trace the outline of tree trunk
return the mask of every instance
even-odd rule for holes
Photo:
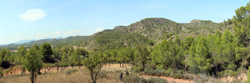
[[[142,62],[143,70],[142,68],[143,72],[145,68],[145,62]]]
[[[96,83],[96,79],[94,78],[94,74],[91,70],[91,78],[93,82],[94,83]]]
[[[34,79],[35,73],[33,70],[31,73],[31,83],[34,83]]]

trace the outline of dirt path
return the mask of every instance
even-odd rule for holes
[[[158,76],[142,75],[141,76],[141,77],[148,78],[161,78],[166,80],[170,83],[196,83],[190,80],[180,79],[176,79],[172,77]]]

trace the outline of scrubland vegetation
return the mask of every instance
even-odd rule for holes
[[[177,23],[163,18],[148,18],[128,26],[119,26],[112,30],[107,30],[100,32],[88,37],[82,37],[83,39],[75,39],[73,38],[74,42],[67,40],[62,40],[50,43],[39,43],[39,45],[25,46],[31,44],[26,44],[19,46],[17,52],[10,52],[10,49],[5,48],[1,48],[0,55],[0,61],[1,67],[0,71],[1,77],[0,82],[17,83],[15,82],[24,83],[30,82],[47,83],[51,82],[56,83],[87,83],[91,82],[96,83],[117,83],[121,82],[126,83],[164,83],[171,82],[175,83],[177,78],[180,82],[200,83],[209,82],[217,83],[226,82],[231,82],[235,83],[240,82],[249,82],[250,51],[250,2],[247,5],[236,10],[236,15],[231,19],[222,23],[214,23],[210,21],[204,21],[194,20],[188,24]],[[107,67],[114,64],[115,64],[120,66],[109,71]],[[21,74],[15,74],[15,70],[20,70]],[[11,50],[15,49],[15,46],[10,46]],[[233,78],[230,80],[223,80],[229,77]],[[50,72],[50,70],[56,70],[56,72]],[[128,63],[131,67],[127,68]],[[68,70],[61,69],[63,68]]]

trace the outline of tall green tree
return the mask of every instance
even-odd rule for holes
[[[140,63],[142,67],[142,71],[144,71],[146,62],[147,62],[148,58],[150,54],[150,53],[146,47],[144,46],[140,46],[136,48],[135,55],[135,62]]]
[[[190,49],[190,54],[188,59],[188,63],[190,67],[189,66],[190,71],[194,72],[195,73],[208,73],[209,69],[210,71],[211,65],[211,57],[208,51],[207,44],[206,45],[206,40],[203,36],[199,35],[196,40],[196,43],[191,46]]]
[[[183,68],[183,63],[185,59],[184,50],[181,44],[181,41],[179,37],[177,36],[176,36],[174,41],[171,39],[170,38],[169,43],[170,47],[169,45],[167,52],[168,50],[168,58],[170,59],[171,63],[170,62],[169,66],[175,69]]]
[[[165,68],[165,65],[166,67],[169,62],[170,64],[170,61],[168,57],[167,58],[168,54],[167,55],[168,51],[167,51],[169,46],[169,42],[166,40],[164,40],[164,41],[159,44],[160,45],[155,45],[152,52],[150,57],[151,57],[153,63],[156,64],[157,67],[160,68]]]
[[[51,56],[53,53],[51,46],[51,44],[47,43],[43,43],[41,47],[40,45],[40,50],[43,56],[44,56],[43,59],[44,62],[52,62],[52,60]]]
[[[21,65],[23,61],[27,52],[26,48],[24,46],[20,46],[18,49],[18,56],[16,57],[17,59],[16,63],[20,65],[20,63]]]
[[[158,67],[163,68],[167,67],[168,68],[172,68],[176,69],[183,68],[183,63],[185,59],[184,50],[185,46],[183,45],[182,44],[180,39],[177,35],[175,38],[175,40],[169,39],[170,40],[165,40],[161,43],[159,45],[155,46],[153,52],[152,50],[151,56],[152,62],[156,64],[157,66]],[[187,49],[189,48],[188,45],[189,42],[187,40],[185,44]]]
[[[117,59],[120,64],[120,66],[122,66],[122,62],[123,63],[130,61],[130,58],[129,58],[131,55],[131,53],[129,49],[125,48],[124,48],[120,50],[119,49]]]
[[[42,60],[42,56],[39,52],[34,49],[29,49],[29,50],[26,56],[25,55],[25,60],[24,64],[26,69],[30,72],[31,76],[30,78],[31,82],[32,83],[34,83],[37,76],[38,71],[42,68],[43,64]]]
[[[241,46],[247,46],[249,45],[250,35],[250,13],[249,15],[250,11],[250,3],[249,3],[245,6],[243,6],[236,10],[235,9],[236,14],[233,18],[232,21],[234,25],[234,30],[236,34],[237,40],[238,45]]]
[[[92,56],[94,55],[91,56],[87,58],[83,61],[84,66],[89,70],[91,79],[93,83],[96,83],[98,78],[97,78],[100,71],[103,65],[102,60],[101,62],[101,57],[99,56]]]

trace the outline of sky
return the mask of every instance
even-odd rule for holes
[[[188,23],[194,19],[207,20],[211,20],[218,23],[233,17],[236,9],[246,5],[250,1],[244,0],[0,0],[0,44],[7,44],[16,42],[22,40],[30,40],[37,39],[53,38],[73,36],[79,35],[80,36],[88,36],[105,29],[113,29],[115,26],[124,25],[126,26],[130,24],[141,20],[145,18],[151,18],[158,17],[165,18],[181,23]]]

